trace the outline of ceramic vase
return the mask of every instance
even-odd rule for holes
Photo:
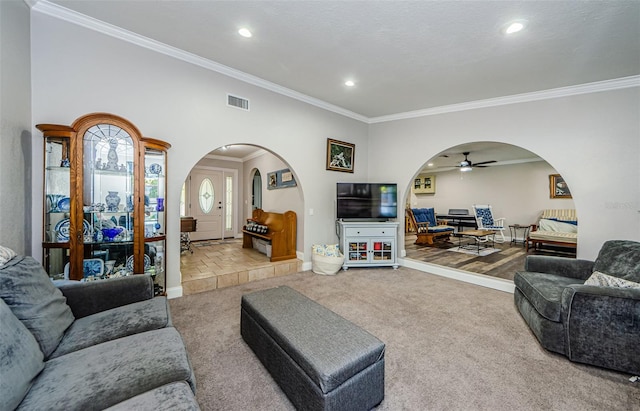
[[[106,205],[107,209],[107,211],[112,212],[117,212],[121,200],[119,196],[117,191],[109,191],[109,193],[105,198]]]
[[[109,142],[109,146],[110,148],[108,152],[107,157],[106,169],[108,170],[119,171],[117,150],[118,142],[116,139],[110,139]]]
[[[157,198],[157,204],[156,211],[164,211],[164,199],[162,198]]]

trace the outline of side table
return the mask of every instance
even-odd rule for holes
[[[526,244],[529,232],[531,228],[531,225],[513,224],[509,225],[511,241],[510,244],[515,244],[522,243],[523,248]],[[517,230],[523,230],[523,235],[522,240],[517,240]]]

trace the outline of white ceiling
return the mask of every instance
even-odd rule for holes
[[[289,1],[91,0],[25,0],[36,6],[44,6],[62,13],[87,16],[209,60],[242,76],[248,74],[260,80],[342,109],[354,116],[371,120],[400,113],[640,75],[640,1],[452,1]],[[452,166],[464,159],[462,152],[469,151],[473,162],[496,160],[501,164],[536,159],[534,154],[510,145],[490,143],[475,143],[453,148],[434,160],[437,168]],[[527,23],[525,31],[506,37],[502,31],[507,22],[523,18]],[[231,151],[216,150],[211,154],[243,158],[252,155],[254,148],[237,146]],[[255,34],[249,40],[236,34],[239,27],[248,27]],[[343,84],[348,78],[356,81],[356,87],[348,88]]]
[[[56,4],[292,90],[369,118],[493,98],[632,76],[640,74],[640,1],[452,1],[193,1],[185,0],[109,1],[51,0]],[[508,37],[500,30],[513,19],[524,19],[529,23],[524,31]],[[239,36],[236,31],[243,26],[250,28],[255,36],[249,39]],[[357,86],[348,89],[343,82],[352,78]]]

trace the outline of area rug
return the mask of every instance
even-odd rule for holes
[[[447,251],[451,251],[461,253],[477,256],[483,257],[500,251],[500,249],[494,248],[481,248],[478,254],[477,248],[468,248],[454,247],[452,248],[447,249]]]

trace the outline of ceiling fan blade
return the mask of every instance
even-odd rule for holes
[[[498,161],[494,160],[490,160],[492,161],[486,161],[472,164],[474,165],[472,166],[482,166],[486,164],[496,163]]]

